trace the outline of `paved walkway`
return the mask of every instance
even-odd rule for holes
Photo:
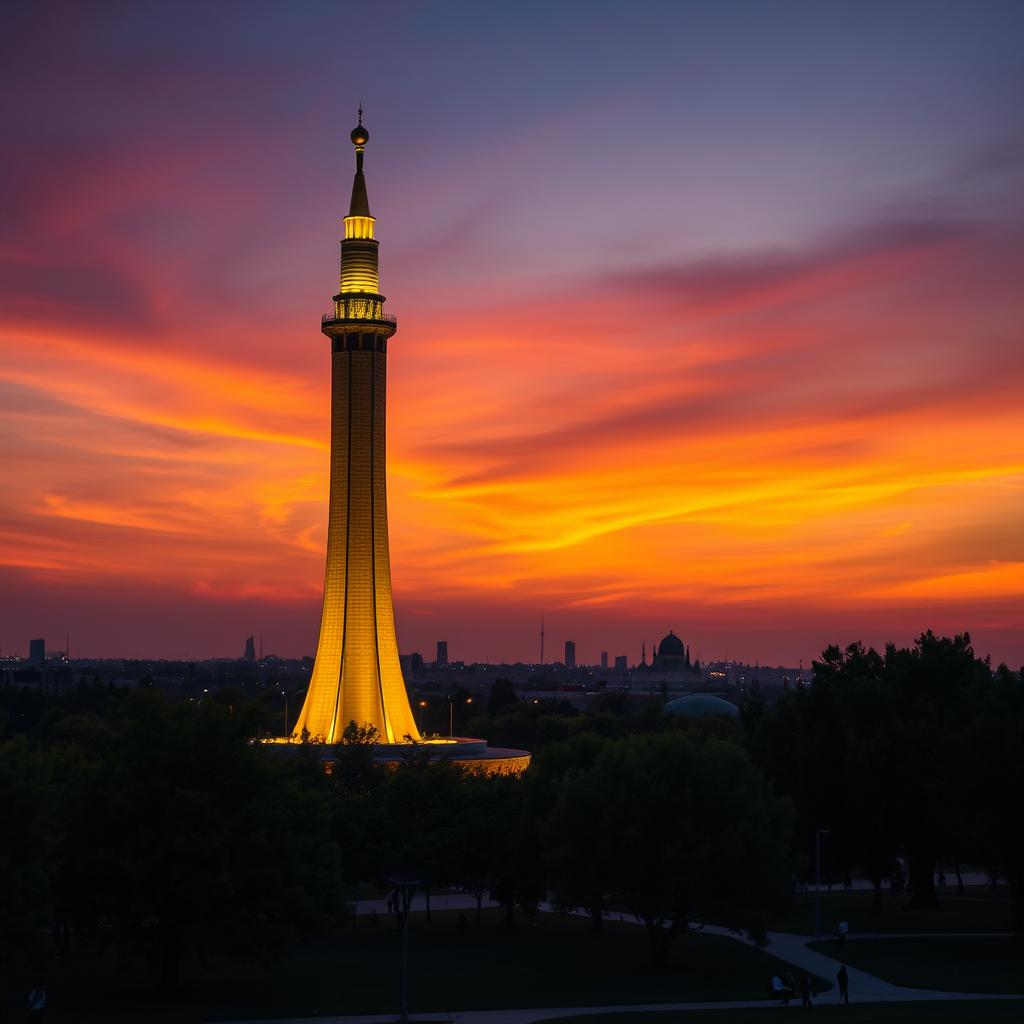
[[[455,910],[476,911],[476,897],[465,893],[452,893],[431,895],[430,906],[432,912],[439,912]],[[379,898],[348,901],[349,906],[356,915],[367,915],[373,912],[381,916],[388,913],[386,900]],[[418,894],[413,897],[410,908],[413,913],[426,911],[427,902],[425,896]],[[481,905],[483,909],[499,907],[499,903],[488,898],[484,898]]]
[[[1024,994],[1018,995],[963,993],[905,987],[894,984],[847,964],[850,998],[856,1002],[881,1002],[1024,998]],[[766,951],[783,960],[833,983],[833,988],[817,997],[817,1003],[838,1002],[838,989],[835,985],[835,978],[841,962],[821,952],[809,948],[810,944],[817,941],[812,937],[789,933],[769,932]],[[721,928],[707,926],[702,930],[706,933],[724,935],[744,941],[748,941]],[[929,934],[914,937],[931,938]]]
[[[778,1000],[765,1000],[627,1004],[607,1006],[527,1008],[420,1013],[409,1016],[412,1022],[450,1022],[454,1024],[528,1024],[551,1019],[586,1015],[637,1012],[743,1009],[760,1009],[779,1006]],[[847,964],[851,1001],[855,1003],[929,1001],[952,1001],[1024,999],[1024,994],[988,994],[949,992],[898,986]],[[838,991],[834,983],[840,961],[807,947],[818,940],[811,936],[769,931],[767,952],[799,968],[833,983],[833,988],[815,997],[816,1004],[838,1003]],[[394,1011],[369,1015],[316,1017],[317,1024],[394,1024],[398,1015]],[[859,935],[855,938],[959,938],[1000,937],[1011,933],[911,933]],[[432,898],[432,910],[476,910],[476,899],[463,893]],[[363,900],[354,905],[357,914],[387,913],[385,900]],[[723,936],[749,945],[750,939],[718,926],[695,926],[702,933]],[[292,1018],[287,1020],[246,1022],[250,1024],[307,1024],[315,1018]],[[631,915],[608,911],[604,918],[625,923],[638,923]],[[425,902],[421,897],[413,902],[413,910],[425,910]],[[550,905],[540,904],[541,911],[552,912]],[[484,900],[483,907],[497,906],[493,901]],[[799,995],[793,1004],[799,1006]]]

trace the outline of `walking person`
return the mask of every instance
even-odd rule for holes
[[[846,965],[842,964],[837,973],[837,978],[839,993],[839,1002],[845,1004],[849,1004],[848,989],[849,980]]]
[[[810,977],[805,971],[800,978],[800,989],[802,1004],[804,1008],[812,1009],[812,987]]]

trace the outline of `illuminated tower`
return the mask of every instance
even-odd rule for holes
[[[384,312],[378,281],[378,242],[374,237],[375,219],[370,214],[362,163],[368,133],[362,125],[360,109],[358,125],[350,135],[355,148],[356,168],[348,216],[344,217],[339,293],[334,296],[334,309],[322,317],[322,331],[331,341],[332,386],[329,520],[323,606],[317,653],[308,692],[293,735],[297,739],[305,729],[313,741],[336,743],[349,722],[377,728],[381,743],[400,743],[406,738],[419,739],[400,667],[393,613],[386,499],[385,437],[387,344],[396,331],[395,317]]]

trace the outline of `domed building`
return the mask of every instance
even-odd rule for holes
[[[722,715],[733,718],[739,718],[739,709],[732,703],[719,696],[708,694],[688,694],[667,702],[664,707],[664,711],[669,714],[702,717],[708,715]]]
[[[677,673],[690,671],[692,667],[687,646],[670,630],[669,634],[654,646],[651,667],[651,671]]]

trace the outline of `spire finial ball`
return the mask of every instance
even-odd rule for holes
[[[362,109],[360,105],[357,127],[353,129],[350,136],[352,143],[356,146],[364,146],[368,140],[369,135],[362,123]]]

